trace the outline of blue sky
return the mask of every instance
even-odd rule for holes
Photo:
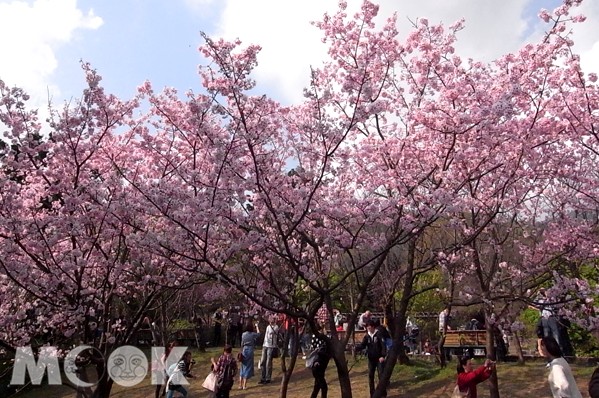
[[[298,102],[309,75],[309,66],[318,64],[325,51],[320,41],[320,33],[308,23],[319,18],[327,11],[331,13],[337,9],[337,0],[305,0],[298,2],[287,0],[0,0],[0,79],[11,85],[22,86],[31,93],[36,103],[45,104],[49,92],[56,101],[80,96],[83,79],[78,60],[90,62],[104,78],[103,83],[107,90],[125,98],[132,96],[136,87],[146,80],[150,80],[156,89],[171,85],[182,92],[191,89],[201,91],[197,68],[203,61],[197,49],[201,43],[200,31],[215,37],[240,38],[245,44],[256,43],[263,47],[255,77],[259,84],[258,89],[286,103]],[[554,8],[560,0],[420,0],[416,2],[404,0],[380,0],[381,13],[384,17],[394,11],[399,13],[400,32],[405,33],[409,27],[408,18],[427,17],[430,21],[449,24],[462,17],[466,17],[466,29],[459,35],[458,50],[462,55],[489,61],[506,52],[516,51],[523,43],[541,34],[543,29],[536,16],[540,8]],[[598,72],[599,67],[599,37],[593,28],[599,20],[599,0],[585,0],[581,11],[588,16],[587,22],[577,28],[578,51],[582,54],[585,70]],[[360,0],[348,0],[350,9],[359,6]]]

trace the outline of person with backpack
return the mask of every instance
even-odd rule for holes
[[[381,323],[379,319],[374,319],[374,321],[376,325],[376,329],[381,337],[382,337],[385,344],[387,354],[391,349],[393,344],[393,340],[387,327]]]
[[[367,321],[366,327],[367,331],[361,343],[356,347],[361,350],[366,350],[366,354],[368,361],[368,371],[370,394],[372,396],[375,389],[374,377],[377,372],[379,380],[383,370],[385,358],[387,354],[387,351],[384,338],[381,333],[377,328],[377,323],[373,318]],[[386,391],[382,396],[386,398]]]
[[[216,362],[214,358],[211,359],[213,370],[217,376],[217,385],[216,398],[228,398],[231,390],[234,384],[235,377],[237,373],[238,368],[236,359],[232,356],[232,346],[228,344],[223,348],[223,353]]]
[[[167,384],[166,394],[166,398],[173,398],[175,391],[179,392],[183,397],[187,397],[187,390],[182,384],[184,378],[191,378],[195,377],[191,373],[191,367],[193,364],[192,355],[190,351],[186,351],[180,361],[168,368],[167,372],[169,376]]]

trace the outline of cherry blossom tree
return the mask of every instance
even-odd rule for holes
[[[181,274],[167,269],[169,253],[156,249],[156,233],[160,228],[160,220],[143,211],[139,193],[128,185],[115,170],[115,164],[122,168],[133,167],[135,159],[128,153],[127,146],[131,136],[118,132],[131,129],[133,111],[138,107],[138,100],[123,101],[105,93],[100,85],[100,76],[84,64],[88,86],[80,100],[59,110],[52,109],[47,125],[43,130],[35,112],[26,109],[27,95],[19,89],[10,89],[0,81],[0,120],[7,130],[1,147],[0,204],[0,297],[0,340],[8,347],[52,345],[65,350],[84,343],[97,349],[88,359],[97,374],[88,378],[100,380],[94,388],[76,388],[81,396],[108,397],[112,384],[105,363],[113,349],[129,342],[152,304],[165,288],[173,285],[174,278],[179,286],[186,283]],[[88,367],[83,366],[81,378],[85,380]]]
[[[45,133],[34,112],[26,111],[26,94],[0,83],[0,120],[7,128],[6,140],[1,147],[0,248],[0,341],[13,346],[51,337],[67,344],[90,341],[104,354],[130,339],[147,311],[166,290],[183,289],[203,281],[219,282],[218,288],[204,293],[206,298],[232,288],[266,310],[305,320],[315,329],[318,310],[326,309],[334,358],[343,398],[353,396],[344,349],[350,336],[336,332],[332,315],[335,301],[348,286],[359,286],[348,328],[353,330],[358,312],[378,278],[395,275],[403,291],[399,314],[395,320],[395,343],[374,396],[383,396],[399,354],[399,343],[417,276],[440,265],[451,271],[452,287],[471,282],[472,294],[484,304],[488,322],[498,300],[524,299],[526,290],[546,281],[558,265],[588,262],[597,254],[593,224],[572,214],[596,207],[596,76],[582,74],[565,26],[582,18],[569,16],[575,2],[567,1],[552,13],[544,11],[540,14],[551,26],[542,41],[488,63],[462,59],[453,48],[464,22],[460,21],[448,28],[419,19],[406,39],[399,40],[395,15],[378,28],[375,23],[379,7],[367,0],[356,14],[348,17],[343,0],[338,11],[316,23],[329,47],[329,58],[319,67],[313,67],[303,103],[285,107],[265,95],[259,95],[252,77],[260,47],[206,37],[200,50],[210,63],[199,68],[203,91],[180,94],[172,88],[157,94],[148,81],[130,102],[103,93],[98,74],[85,65],[88,86],[80,102],[53,112]],[[558,281],[564,291],[593,292],[593,288],[574,271]],[[107,397],[112,383],[105,375],[91,396]],[[294,357],[284,365],[283,397],[296,362]],[[410,255],[401,268],[391,254],[404,251]],[[427,239],[440,228],[454,239]],[[497,377],[493,377],[492,397],[498,397]],[[96,367],[100,375],[107,363],[98,360]],[[519,280],[523,288],[516,292],[511,284]],[[102,332],[90,329],[92,320]]]
[[[139,148],[156,154],[151,163],[163,172],[155,175],[157,190],[149,193],[132,177],[127,178],[157,206],[174,229],[168,234],[181,237],[178,254],[201,264],[201,272],[213,273],[267,309],[311,319],[323,303],[331,311],[335,289],[343,288],[343,282],[360,274],[363,292],[357,306],[393,247],[409,242],[443,215],[459,233],[460,239],[444,251],[461,255],[463,261],[472,260],[487,293],[503,261],[481,264],[479,246],[483,239],[492,248],[502,243],[489,240],[493,229],[523,215],[521,210],[540,188],[551,183],[567,156],[567,144],[572,138],[571,130],[560,116],[564,106],[559,93],[570,43],[562,39],[563,20],[557,19],[545,40],[488,64],[458,57],[453,46],[462,21],[446,30],[421,19],[403,44],[397,39],[396,18],[391,18],[380,31],[374,27],[378,6],[366,1],[356,16],[347,17],[343,1],[338,13],[317,23],[330,47],[330,61],[312,71],[312,81],[303,104],[284,108],[265,97],[247,95],[255,86],[250,77],[259,47],[237,51],[239,44],[208,40],[202,51],[214,63],[200,72],[208,95],[190,95],[187,102],[178,101],[170,92],[156,97],[147,86],[142,92],[151,98],[161,134],[145,134]],[[343,396],[351,396],[342,349],[333,332],[333,343]],[[240,207],[246,190],[255,196],[252,212]],[[379,392],[387,383],[396,358],[391,354]],[[163,199],[176,197],[191,207],[171,208]],[[570,3],[555,11],[555,16],[567,15]],[[298,165],[288,174],[290,162]]]

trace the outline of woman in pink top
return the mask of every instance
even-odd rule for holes
[[[465,396],[469,398],[477,398],[477,390],[476,385],[489,378],[495,365],[493,361],[487,359],[483,365],[475,369],[473,367],[471,358],[466,356],[461,358],[458,363],[457,370],[458,376],[457,381],[457,385],[461,393],[466,394]]]

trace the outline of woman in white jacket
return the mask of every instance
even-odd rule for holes
[[[540,338],[538,342],[539,353],[548,359],[547,367],[550,369],[548,379],[551,391],[554,398],[583,398],[578,388],[569,365],[564,358],[560,347],[554,337],[550,336]]]

